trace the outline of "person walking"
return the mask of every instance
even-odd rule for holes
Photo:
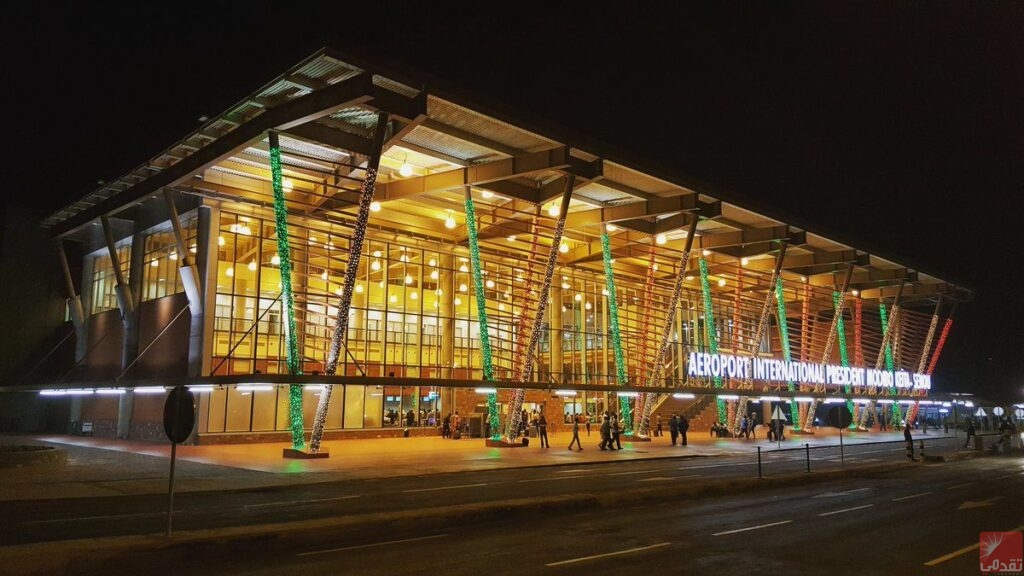
[[[568,448],[571,452],[573,444],[577,445],[579,451],[583,451],[579,436],[579,421],[580,417],[578,416],[573,418],[573,425],[572,430],[573,436]]]
[[[671,440],[671,443],[674,447],[677,443],[679,432],[679,423],[677,414],[673,413],[670,419],[669,423],[669,427]]]
[[[689,423],[685,416],[686,415],[679,415],[679,423],[678,427],[680,436],[681,446],[687,446],[687,431],[689,427]]]
[[[662,419],[660,413],[656,415],[656,423],[655,436],[659,437],[663,436],[662,425]]]
[[[918,460],[914,455],[913,440],[911,430],[911,423],[907,421],[904,428],[904,439],[906,443],[907,455],[908,460],[913,462]]]
[[[541,448],[548,448],[550,447],[548,439],[547,430],[547,423],[545,415],[542,413],[539,418],[537,425],[540,439]]]
[[[887,425],[885,413],[884,409],[880,409],[878,418],[879,422],[879,432],[883,432],[887,431]]]
[[[750,415],[749,433],[751,437],[756,440],[757,413],[753,411]]]
[[[976,428],[973,420],[970,420],[967,429],[967,438],[965,442],[964,448],[968,448],[969,444],[976,434]]]
[[[745,438],[749,438],[748,429],[749,423],[748,419],[746,415],[744,415],[741,420],[740,427],[740,436]]]
[[[591,419],[589,414],[588,413],[585,417],[585,426],[587,435],[589,438],[591,431]]]
[[[607,450],[606,446],[610,446],[611,442],[610,421],[609,416],[605,413],[600,428],[601,441],[599,445],[600,450]]]
[[[612,441],[615,445],[615,449],[620,450],[622,449],[620,438],[622,430],[620,423],[616,414],[612,414],[611,431],[611,435]]]

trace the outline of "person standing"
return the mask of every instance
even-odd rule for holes
[[[748,416],[744,415],[741,420],[740,427],[740,436],[745,438],[749,438],[748,431],[749,422],[747,417]]]
[[[461,425],[462,421],[458,411],[456,411],[453,417],[452,422],[452,439],[461,439]]]
[[[975,425],[973,419],[969,421],[967,429],[967,438],[965,442],[964,448],[968,448],[969,444],[976,434],[976,430]]]
[[[685,417],[685,415],[679,415],[679,423],[678,427],[680,436],[681,446],[687,446],[687,431],[689,426],[689,422]]]
[[[573,436],[568,448],[571,452],[573,444],[577,445],[579,451],[583,451],[579,436],[579,422],[580,416],[573,417],[573,425],[572,430]]]
[[[591,418],[589,414],[588,413],[585,417],[585,426],[587,435],[589,438],[591,431]]]
[[[662,423],[662,419],[660,413],[656,415],[656,423],[655,436],[659,436],[659,437],[663,436]]]
[[[542,413],[539,418],[537,424],[540,440],[541,448],[548,448],[550,447],[548,439],[547,430],[547,425],[546,416]]]
[[[611,433],[612,441],[615,445],[615,449],[620,450],[622,449],[620,440],[620,436],[622,431],[621,425],[617,416],[618,415],[612,414]]]
[[[679,423],[677,414],[673,413],[671,418],[669,422],[669,426],[671,441],[671,443],[674,447],[677,443],[679,432]]]
[[[883,432],[887,431],[887,425],[885,411],[883,407],[879,412],[879,418],[878,416],[879,424],[879,432]]]
[[[910,421],[906,421],[904,428],[904,439],[906,443],[907,455],[908,461],[917,461],[918,459],[914,456],[914,452],[913,441],[911,430],[911,425]]]

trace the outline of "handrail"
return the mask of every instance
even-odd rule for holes
[[[864,446],[890,444],[906,445],[906,440],[892,440],[890,441],[856,442],[857,443],[847,444],[847,447],[854,446]],[[915,443],[922,441],[941,440],[948,440],[955,437],[950,435],[934,436],[927,436],[922,435],[913,439]],[[809,448],[805,444],[798,447],[788,448],[765,449],[766,453],[770,452],[775,453],[795,451],[804,451]],[[811,450],[828,448],[837,449],[840,445],[818,445],[809,447]]]
[[[190,304],[186,303],[184,307],[179,311],[151,341],[142,352],[139,353],[124,369],[114,380],[119,381],[136,363],[166,332],[170,327],[184,312],[190,308]]]
[[[55,345],[27,372],[19,379],[16,385],[20,385],[59,348],[73,335],[74,335],[76,330],[72,329]]]

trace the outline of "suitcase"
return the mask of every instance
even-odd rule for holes
[[[528,446],[529,444],[529,438],[527,437],[523,437],[522,440],[522,445],[524,446]]]
[[[461,430],[456,430],[453,434],[453,439],[457,439],[455,440],[461,439],[462,435],[462,434]]]

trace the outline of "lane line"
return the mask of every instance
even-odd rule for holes
[[[819,514],[818,516],[821,517],[833,515],[868,508],[874,506],[872,504],[865,505],[833,511]]]
[[[1008,474],[1010,475],[1005,475],[993,478],[993,480],[1000,480],[1005,479],[1012,478],[1016,476],[1016,474]]]
[[[564,476],[548,478],[525,479],[517,481],[520,483],[543,482],[548,481],[556,481],[561,480],[581,478],[585,477],[585,475],[575,475],[573,476]]]
[[[712,534],[712,536],[717,536],[726,535],[770,527],[787,524],[793,522],[791,520],[784,521],[745,528],[721,532]]]
[[[927,495],[934,493],[930,491],[907,496],[892,499],[892,502],[895,502],[907,500]]]
[[[295,554],[298,556],[309,556],[329,553],[343,551],[361,549],[388,545],[402,543],[421,541],[446,537],[450,534],[438,534],[429,536],[404,539],[385,542],[380,542],[362,545],[351,546],[317,551],[306,552]]]
[[[945,489],[947,490],[953,490],[969,486],[975,483],[976,482],[970,481],[972,482],[967,482],[950,486]]]
[[[676,480],[676,477],[670,477],[661,476],[657,477],[653,477],[638,479],[635,481],[640,482],[664,481],[672,480]]]
[[[965,547],[940,557],[934,559],[924,563],[927,566],[934,566],[972,551],[980,547],[980,541],[970,546]],[[1024,531],[1024,525],[1008,530],[1012,532],[1017,532]]]
[[[403,490],[404,493],[411,493],[420,492],[435,491],[453,489],[475,487],[486,486],[488,483],[475,483],[477,484],[458,485],[432,488],[414,489]]]
[[[859,492],[871,490],[871,487],[865,487],[838,492],[827,492],[818,494],[812,497],[817,498],[832,497],[843,496]]]
[[[44,520],[37,520],[21,522],[21,524],[47,524],[64,522],[81,521],[101,520],[108,519],[122,519],[138,517],[161,516],[166,516],[166,512],[154,512],[150,513],[136,513],[113,515],[106,515],[83,517],[64,518]],[[175,514],[180,514],[184,510],[174,510]]]
[[[586,469],[573,469],[569,470],[561,470],[553,472],[556,474],[565,474],[574,473],[585,472],[588,470]]]
[[[315,503],[346,500],[360,498],[362,495],[349,495],[345,496],[328,498],[290,501],[284,501],[264,503],[243,505],[244,508],[254,508],[275,506],[298,505],[310,503]]]
[[[560,561],[546,564],[547,567],[551,567],[587,561],[596,559],[622,555],[650,550],[671,545],[669,541],[648,546],[635,548],[614,552]]]

